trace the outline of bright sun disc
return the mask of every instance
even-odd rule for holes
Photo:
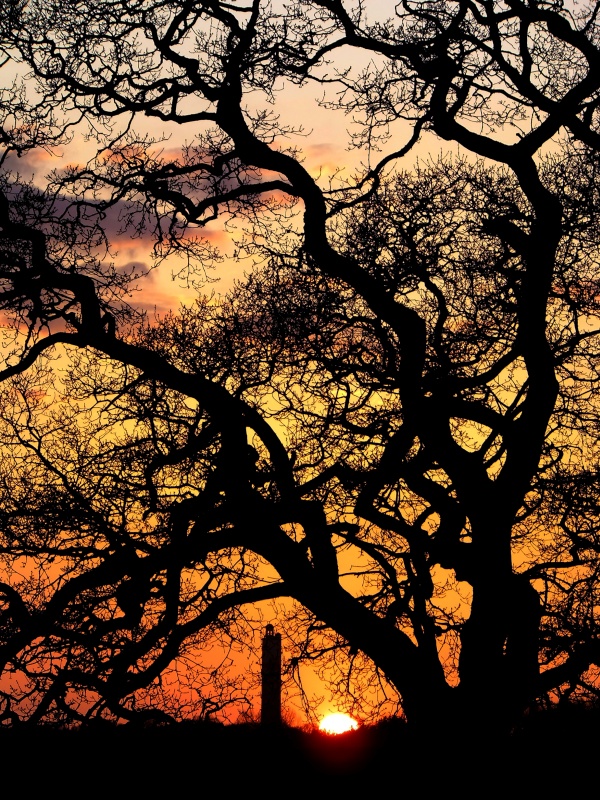
[[[335,735],[358,729],[358,722],[346,713],[336,712],[328,715],[322,719],[319,725],[319,729],[325,733]]]

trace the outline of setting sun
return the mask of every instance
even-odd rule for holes
[[[324,733],[335,735],[358,729],[358,722],[346,713],[337,712],[329,714],[320,721],[319,728]]]

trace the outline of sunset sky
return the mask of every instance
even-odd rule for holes
[[[383,715],[404,711],[423,724],[461,707],[468,724],[487,715],[478,702],[489,685],[498,726],[562,687],[561,667],[590,635],[578,618],[595,613],[600,524],[593,501],[600,407],[596,390],[600,361],[596,179],[600,152],[600,79],[588,78],[598,41],[558,4],[453,4],[400,4],[398,26],[355,31],[337,6],[314,7],[274,26],[258,14],[259,33],[243,31],[253,9],[206,5],[158,3],[154,9],[120,0],[51,8],[30,0],[7,23],[6,42],[47,81],[43,96],[84,117],[63,145],[9,156],[2,200],[5,367],[1,487],[7,507],[2,556],[26,600],[6,589],[1,602],[24,630],[42,606],[45,629],[29,625],[31,663],[55,663],[43,679],[107,716],[134,717],[137,699],[157,709],[165,695],[191,710],[203,679],[224,697],[248,689],[258,710],[260,642],[267,622],[282,636],[284,662],[302,661],[303,692],[287,675],[283,700],[297,720],[336,711]],[[321,191],[355,185],[367,170],[411,141],[413,120],[431,131],[382,175],[414,171],[338,207],[332,223]],[[185,274],[184,218],[210,217],[212,193],[226,197],[215,220],[185,233],[206,241],[206,262],[217,252],[214,269]],[[344,70],[359,81],[345,95],[371,121],[372,150],[350,146],[362,122],[332,106],[345,97],[332,76]],[[330,64],[312,66],[310,48],[342,29],[356,49],[333,51]],[[110,198],[101,236],[84,203],[67,202],[67,174],[76,198]],[[142,315],[119,314],[119,287],[139,271],[128,302],[162,325],[146,331]],[[153,222],[172,221],[169,256],[153,261]],[[271,106],[269,81],[282,70],[319,70],[301,88],[278,77]],[[290,160],[267,152],[254,130],[300,158],[320,189]],[[229,304],[216,302],[267,258],[251,287]],[[156,121],[180,114],[217,120],[222,129]],[[16,651],[9,670],[33,685],[40,677]],[[302,205],[283,195],[281,175],[305,202],[308,235],[302,240]],[[394,12],[388,0],[365,0],[372,21]],[[51,202],[38,214],[39,194],[24,186],[50,187]],[[80,11],[98,30],[91,39],[80,33]],[[238,71],[248,83],[242,123]],[[20,64],[6,63],[5,78],[27,74]],[[107,239],[109,252],[102,271],[95,256]],[[319,665],[325,664],[336,699],[331,699]],[[128,108],[156,114],[129,119]],[[240,706],[223,714],[234,722]]]
[[[305,165],[315,177],[319,176],[321,186],[326,187],[330,178],[337,174],[341,179],[351,181],[353,177],[362,173],[366,164],[373,165],[383,156],[401,146],[410,135],[411,127],[405,123],[395,124],[391,138],[372,154],[351,146],[349,132],[358,130],[351,117],[339,110],[324,108],[319,102],[324,97],[324,86],[309,82],[304,88],[289,84],[280,86],[273,111],[280,116],[282,123],[299,131],[283,140],[282,147],[293,145],[301,149]],[[50,172],[67,166],[84,165],[96,152],[95,143],[83,137],[83,126],[79,126],[70,143],[57,148],[51,153],[39,149],[25,153],[22,158],[10,158],[6,165],[42,186]],[[149,314],[176,311],[180,304],[192,302],[197,292],[172,276],[182,265],[174,258],[146,277],[132,299],[134,304],[147,310]],[[211,282],[204,287],[207,293],[224,293],[251,267],[248,260],[237,262],[232,258],[235,247],[235,233],[225,231],[221,220],[215,220],[199,231],[224,257],[224,261],[209,273]],[[155,146],[166,157],[177,158],[182,145],[191,142],[198,129],[193,125],[166,124],[138,116],[134,128],[137,133],[147,133],[158,139],[166,139]],[[129,265],[151,265],[151,237],[132,238],[127,232],[118,233],[118,223],[114,216],[106,221],[116,264],[125,267]],[[402,161],[401,168],[409,169],[416,159],[426,160],[448,151],[448,146],[429,133]],[[370,0],[369,7],[372,13],[386,15],[389,9],[383,0]],[[369,63],[371,56],[352,53],[353,69],[361,68]],[[346,66],[347,57],[338,55],[334,63]],[[328,87],[329,96],[335,97],[335,88]],[[256,99],[251,96],[249,102],[256,105]]]
[[[302,149],[305,165],[324,187],[336,173],[344,180],[350,180],[362,171],[369,158],[367,151],[349,148],[349,132],[353,120],[340,111],[323,108],[318,102],[323,96],[323,86],[310,83],[302,89],[292,85],[282,86],[277,94],[275,112],[280,115],[282,123],[297,129],[300,133],[285,140],[283,146],[294,145]],[[182,267],[177,257],[170,257],[138,283],[131,300],[134,305],[147,311],[150,320],[194,301],[198,291],[173,275]],[[50,173],[68,166],[82,166],[96,154],[95,142],[85,138],[83,125],[73,133],[72,141],[49,152],[40,149],[27,152],[20,158],[11,157],[6,165],[32,181],[42,187]],[[225,260],[209,273],[211,281],[199,290],[210,294],[226,293],[251,267],[251,261],[234,261],[235,234],[224,230],[222,222],[218,219],[199,231],[211,244],[219,249]],[[152,262],[152,241],[150,235],[132,238],[128,232],[119,232],[119,223],[114,213],[105,221],[114,259],[118,267],[149,267]],[[136,132],[167,140],[156,145],[165,157],[177,158],[181,147],[192,140],[197,132],[193,125],[166,125],[138,116],[134,128]],[[317,718],[338,710],[338,705],[329,699],[326,689],[308,665],[302,668],[304,690],[314,703],[314,712]],[[285,601],[279,601],[276,608],[271,604],[263,603],[257,613],[256,644],[261,638],[264,624],[270,621],[278,625],[277,608],[283,611],[289,606]],[[294,722],[305,721],[297,692],[292,682],[287,679],[284,691],[284,701],[291,710]],[[396,137],[382,146],[382,152],[371,154],[371,165],[388,151],[397,148],[410,134],[409,126],[397,126]],[[417,157],[426,158],[442,149],[430,136],[428,145],[420,145],[406,159],[407,168]],[[395,698],[386,706],[384,697],[374,685],[370,700],[380,705],[383,712],[395,710]],[[386,2],[369,0],[374,12],[388,13],[389,8]],[[242,681],[246,660],[238,654],[236,668]],[[183,689],[182,700],[184,704],[191,698],[189,686]],[[354,68],[361,64],[361,56],[354,53],[351,60]],[[221,656],[214,651],[207,663],[217,664]],[[284,633],[284,659],[291,654],[286,649],[290,644]],[[366,56],[362,60],[365,66],[370,57]],[[251,96],[249,103],[256,102]]]

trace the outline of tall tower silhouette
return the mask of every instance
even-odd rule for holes
[[[275,633],[273,624],[268,624],[262,641],[261,692],[261,723],[268,725],[281,725],[281,633]]]

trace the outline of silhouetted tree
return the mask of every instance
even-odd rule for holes
[[[4,669],[2,719],[73,721],[105,715],[116,718],[178,718],[182,714],[206,716],[233,704],[248,703],[254,682],[251,673],[244,678],[230,666],[249,626],[243,611],[244,598],[258,600],[273,593],[247,590],[257,570],[256,557],[223,553],[218,562],[204,549],[186,544],[186,552],[176,552],[181,535],[182,497],[189,497],[205,477],[205,453],[190,464],[196,449],[189,446],[179,472],[188,476],[174,488],[171,464],[177,465],[177,445],[195,419],[179,413],[182,400],[145,386],[128,404],[128,414],[103,409],[77,402],[76,367],[63,398],[46,373],[29,372],[27,378],[4,384],[0,437],[3,450],[0,483],[2,502],[0,548],[2,613],[0,617],[0,652]],[[163,419],[174,454],[165,456]],[[146,405],[136,419],[135,400]],[[109,399],[118,407],[118,394]],[[177,679],[177,697],[171,684]]]
[[[84,2],[71,6],[31,1],[4,20],[5,39],[34,72],[48,106],[86,121],[103,146],[93,163],[57,178],[54,192],[33,203],[14,180],[3,187],[3,310],[17,314],[19,350],[1,374],[6,380],[27,370],[43,351],[57,344],[91,350],[134,371],[133,384],[196,400],[202,422],[185,422],[186,444],[153,438],[147,477],[175,462],[177,506],[169,511],[173,542],[156,557],[222,562],[231,551],[253,554],[273,567],[279,579],[263,583],[257,573],[248,594],[225,593],[227,608],[257,596],[291,596],[347,645],[349,655],[361,651],[399,692],[409,719],[425,726],[452,717],[491,726],[506,725],[542,692],[578,683],[598,657],[594,605],[596,526],[583,520],[594,489],[591,426],[595,424],[596,210],[598,67],[596,3],[575,15],[561,2],[402,2],[390,22],[368,22],[366,4],[351,10],[338,0],[297,3],[280,14],[257,0],[247,6],[215,2]],[[111,293],[127,282],[97,258],[104,214],[117,205],[130,232],[153,229],[159,254],[177,250],[201,263],[214,254],[189,232],[220,215],[247,219],[256,249],[274,260],[222,312],[198,311],[136,333]],[[320,186],[293,151],[279,146],[284,131],[267,106],[279,80],[332,83],[343,89],[335,103],[363,118],[357,141],[372,148],[395,135],[395,122],[412,122],[412,134],[353,185]],[[500,166],[444,165],[382,185],[383,171],[428,131]],[[138,115],[191,125],[195,137],[176,160],[159,154],[152,139],[131,132]],[[132,629],[154,579],[146,556],[120,580],[116,601]],[[327,64],[348,48],[376,54],[377,61],[359,74]],[[180,469],[188,456],[203,467],[188,498]],[[551,163],[539,157],[562,133],[572,139]],[[449,654],[457,659],[458,687],[443,670]],[[454,580],[465,599],[454,609],[448,599]],[[170,425],[171,405],[149,406]],[[177,622],[165,598],[164,627]],[[144,501],[150,511],[157,500],[150,487]],[[5,591],[11,615],[20,606]],[[346,584],[345,571],[361,578]]]

